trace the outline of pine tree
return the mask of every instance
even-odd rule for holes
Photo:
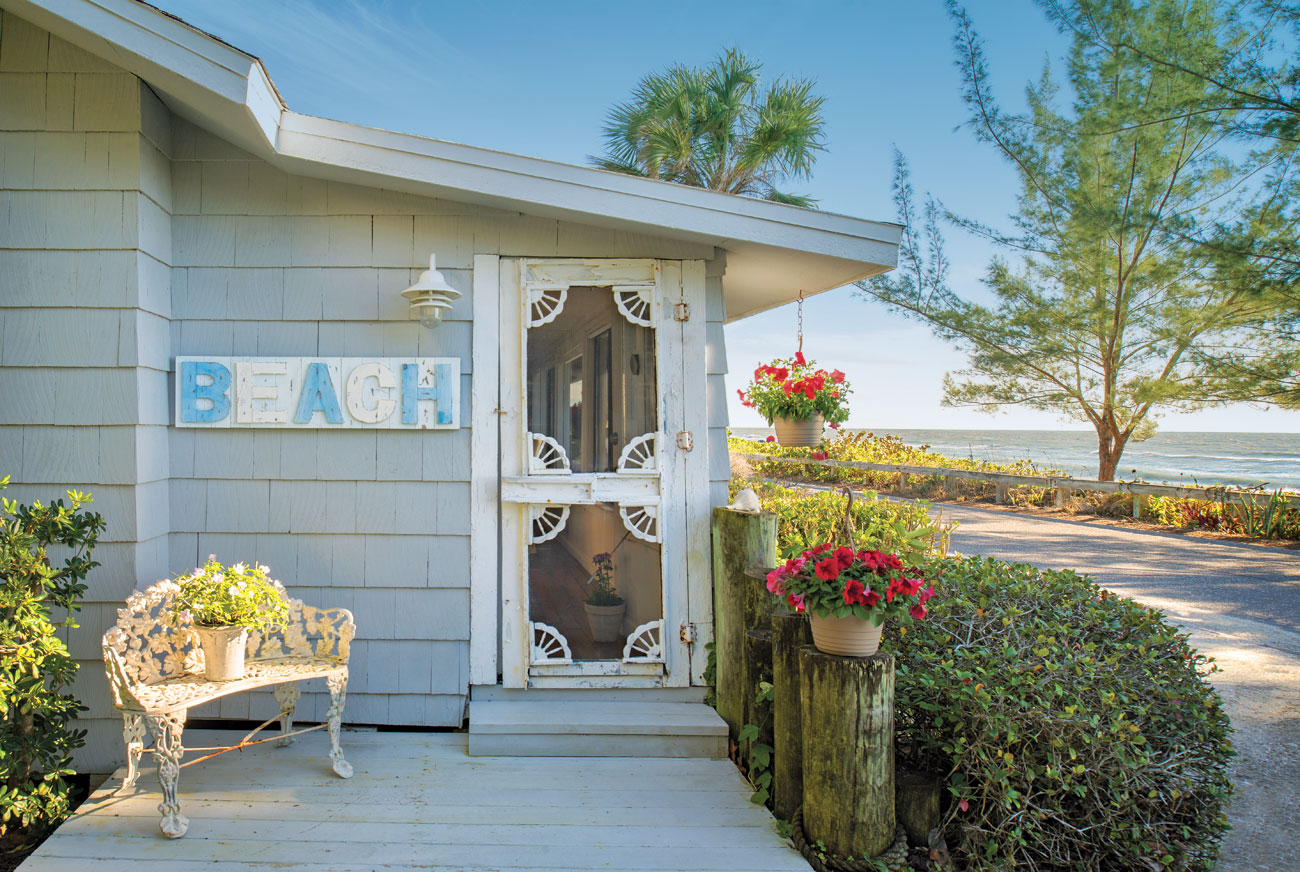
[[[1231,109],[1169,115],[1168,106],[1197,104],[1210,86],[1150,62],[1124,44],[1131,40],[1163,43],[1170,57],[1191,61],[1228,50],[1216,2],[1100,0],[1089,4],[1094,27],[1108,35],[1103,42],[1075,34],[1060,77],[1049,68],[1027,90],[1027,111],[1009,113],[994,99],[983,45],[966,10],[949,1],[971,130],[1013,165],[1021,188],[1012,233],[944,213],[932,200],[918,210],[904,159],[898,155],[895,197],[905,231],[898,272],[858,284],[865,296],[897,307],[969,353],[969,368],[945,378],[945,403],[994,410],[1010,405],[1028,406],[1092,424],[1098,439],[1098,478],[1111,481],[1126,444],[1154,433],[1156,416],[1165,409],[1192,409],[1222,401],[1228,381],[1217,367],[1223,349],[1248,347],[1266,305],[1242,288],[1217,281],[1215,260],[1199,240],[1240,219],[1245,208],[1242,169],[1227,158]],[[940,223],[944,217],[994,242],[1007,254],[993,259],[983,279],[993,299],[986,304],[961,297],[949,287]]]

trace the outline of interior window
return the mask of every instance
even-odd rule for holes
[[[583,358],[579,356],[567,362],[566,367],[568,389],[567,394],[567,444],[566,448],[570,461],[570,468],[575,472],[582,472],[583,424]]]
[[[614,472],[621,452],[629,441],[657,429],[655,330],[628,322],[616,307],[611,289],[600,287],[570,287],[563,310],[553,321],[529,329],[526,353],[528,363],[526,404],[529,431],[549,436],[565,449],[572,472]]]

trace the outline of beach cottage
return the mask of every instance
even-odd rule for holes
[[[312,604],[351,608],[358,626],[345,719],[354,724],[461,727],[469,713],[472,752],[626,754],[619,737],[634,736],[636,753],[721,753],[716,724],[698,712],[711,632],[710,509],[728,500],[723,324],[893,267],[899,227],[301,115],[289,110],[258,59],[137,0],[0,0],[0,473],[13,476],[7,497],[51,499],[70,486],[91,491],[109,525],[71,649],[83,665],[76,688],[90,736],[77,765],[105,772],[125,756],[99,657],[99,638],[128,594],[207,558],[256,560]],[[263,719],[276,710],[269,693],[228,696],[190,718]],[[584,602],[599,568],[625,601],[589,616]],[[298,718],[322,718],[328,695],[305,694]]]

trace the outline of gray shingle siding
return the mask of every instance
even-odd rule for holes
[[[90,710],[80,721],[91,733],[77,765],[92,771],[107,771],[123,759],[119,720],[112,711],[99,654],[99,638],[130,591],[188,569],[208,555],[265,562],[294,594],[315,605],[349,607],[358,620],[346,719],[361,723],[460,725],[468,686],[472,266],[474,255],[646,257],[707,260],[710,474],[715,502],[726,493],[722,259],[711,247],[287,174],[171,114],[146,83],[8,13],[0,13],[0,473],[14,476],[7,495],[25,500],[58,498],[67,487],[91,491],[108,524],[71,649],[83,666],[74,689]],[[171,359],[177,355],[450,356],[461,359],[461,430],[421,433],[401,431],[197,430],[171,428]],[[465,293],[435,332],[413,323],[400,293],[425,267],[431,250],[448,281]],[[231,696],[193,713],[194,717],[264,718],[275,712],[270,693]],[[301,719],[323,718],[328,696],[306,693],[298,708]]]

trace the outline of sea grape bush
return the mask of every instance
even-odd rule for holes
[[[929,445],[911,446],[890,435],[842,431],[816,448],[781,446],[774,442],[760,442],[732,437],[728,447],[733,454],[760,454],[774,457],[863,462],[1040,476],[1064,476],[1060,470],[1039,466],[1028,460],[1003,463],[951,457],[929,451]],[[1186,529],[1208,530],[1253,538],[1300,539],[1300,509],[1289,507],[1290,494],[1279,491],[1240,502],[1151,496],[1142,509],[1142,518],[1164,525]],[[885,492],[900,490],[911,496],[935,498],[946,495],[944,475],[908,474],[905,488],[898,472],[764,462],[748,460],[757,474],[780,479],[857,485]],[[1125,518],[1132,517],[1132,496],[1126,493],[1100,493],[1076,492],[1070,502],[1070,512]],[[1011,505],[1052,506],[1054,497],[1052,489],[1029,486],[1010,487],[1005,496]],[[995,489],[993,483],[957,478],[952,483],[957,498],[992,498]]]
[[[85,733],[68,726],[84,708],[67,690],[78,670],[58,632],[64,628],[76,628],[74,617],[86,588],[85,577],[97,564],[90,555],[105,525],[101,515],[81,510],[91,497],[69,490],[67,504],[61,499],[46,505],[36,502],[28,506],[6,498],[0,501],[0,854],[23,849],[69,813],[69,776],[72,751],[83,744]],[[62,555],[61,566],[56,567],[46,551],[53,545]],[[56,621],[55,608],[67,615]],[[0,483],[0,489],[9,483],[7,476]]]
[[[878,499],[870,492],[852,502],[852,521],[855,532],[854,548],[875,550],[896,554],[907,565],[916,565],[933,555],[947,553],[950,531],[954,525],[944,523],[939,512],[932,518],[926,503],[896,503]],[[733,478],[731,485],[732,497],[742,487],[754,487],[764,510],[777,514],[778,532],[778,555],[782,561],[793,559],[826,542],[838,541],[845,512],[846,496],[824,491],[807,492],[763,481],[749,481]]]
[[[763,454],[778,457],[801,457],[823,460],[850,461],[1032,475],[1061,474],[1056,470],[1039,467],[1028,461],[1001,463],[950,457],[930,451],[928,445],[912,446],[891,435],[841,431],[815,448],[781,446],[774,442],[758,442],[734,437],[729,440],[729,448],[732,453]],[[780,478],[797,478],[833,484],[853,484],[879,490],[890,490],[900,485],[900,474],[895,472],[750,461],[757,473]],[[909,493],[943,494],[943,476],[937,472],[934,476],[910,475]],[[993,484],[969,480],[958,480],[954,483],[961,495],[974,497],[992,493]],[[1042,504],[1049,492],[1046,488],[1015,488],[1016,496],[1023,501]]]
[[[945,821],[947,842],[961,868],[972,870],[1210,870],[1226,825],[1223,810],[1232,790],[1226,767],[1232,755],[1228,719],[1216,694],[1203,677],[1212,667],[1160,613],[1106,592],[1071,571],[1054,572],[977,557],[936,559],[927,570],[940,578],[944,596],[932,601],[929,617],[902,634],[887,627],[885,647],[896,655],[896,723],[900,765],[932,772],[945,779],[950,796]]]

